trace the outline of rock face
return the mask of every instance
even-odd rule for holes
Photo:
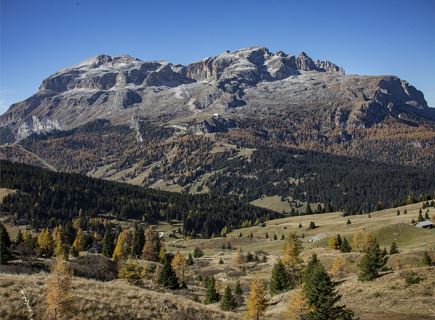
[[[97,119],[106,119],[117,124],[128,124],[132,117],[140,116],[166,124],[176,125],[194,121],[204,131],[213,131],[223,126],[215,124],[216,120],[203,122],[217,113],[226,120],[226,128],[235,126],[238,119],[256,117],[259,113],[267,117],[273,117],[276,112],[292,111],[296,114],[302,110],[322,113],[322,125],[326,125],[332,130],[338,127],[348,131],[355,127],[369,127],[388,117],[422,118],[430,121],[435,119],[433,110],[428,107],[423,94],[405,81],[393,76],[346,76],[342,68],[328,61],[313,60],[304,52],[297,56],[280,52],[273,53],[263,47],[253,47],[225,53],[184,66],[161,61],[145,62],[127,55],[114,57],[106,55],[98,55],[72,67],[61,70],[43,81],[38,92],[29,98],[13,105],[0,118],[0,130],[8,133],[2,135],[2,142],[16,142],[34,133],[71,129]]]

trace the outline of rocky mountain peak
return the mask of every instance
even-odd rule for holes
[[[0,128],[8,131],[8,141],[20,140],[35,132],[70,129],[96,119],[106,119],[124,124],[133,114],[150,118],[181,119],[195,119],[197,115],[218,113],[233,118],[251,116],[258,114],[285,112],[297,105],[300,109],[326,110],[324,116],[338,120],[340,126],[369,126],[389,116],[398,116],[403,113],[433,119],[433,111],[429,109],[422,93],[404,81],[396,77],[345,76],[344,70],[330,61],[314,60],[303,51],[297,56],[280,51],[274,53],[265,47],[257,46],[222,53],[187,65],[177,65],[163,61],[143,61],[128,55],[112,56],[102,54],[87,59],[76,65],[61,70],[43,80],[38,92],[24,101],[12,105],[8,111],[0,117]]]

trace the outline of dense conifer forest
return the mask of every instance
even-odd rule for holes
[[[283,199],[288,197],[299,200],[311,202],[320,202],[335,210],[342,210],[348,213],[368,212],[373,210],[395,206],[409,202],[413,199],[422,201],[428,195],[432,195],[435,189],[435,167],[423,168],[366,161],[352,158],[305,150],[299,150],[288,148],[280,148],[260,147],[252,153],[249,159],[241,158],[235,158],[214,164],[213,170],[220,170],[219,173],[209,178],[205,185],[215,194],[225,195],[231,192],[242,195],[249,201],[259,198],[263,195],[281,195]]]
[[[91,178],[77,174],[54,172],[26,165],[13,163],[6,161],[1,161],[1,187],[19,190],[16,194],[6,196],[0,209],[14,215],[15,220],[19,223],[30,223],[34,228],[51,227],[60,224],[65,224],[77,216],[94,217],[102,214],[119,219],[140,219],[150,224],[160,221],[182,220],[185,234],[196,234],[205,237],[209,237],[214,233],[218,233],[226,226],[230,228],[240,227],[244,221],[263,221],[267,219],[277,218],[280,214],[250,205],[240,200],[236,197],[221,197],[210,195],[190,195],[179,193],[172,193],[115,182]]]

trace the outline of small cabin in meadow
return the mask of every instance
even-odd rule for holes
[[[418,228],[423,228],[430,229],[434,227],[434,224],[430,221],[422,221],[417,223],[414,225]]]

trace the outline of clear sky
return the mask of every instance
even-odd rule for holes
[[[24,99],[35,93],[42,80],[59,69],[75,64],[90,56],[102,53],[113,55],[128,54],[144,60],[166,60],[176,63],[188,63],[229,50],[256,45],[263,45],[274,51],[280,50],[296,54],[303,50],[313,58],[328,59],[343,67],[348,74],[395,74],[408,81],[422,91],[431,107],[435,107],[435,1],[429,0],[354,1],[348,0],[338,1],[272,1],[238,0],[200,1],[178,0],[143,1],[121,0],[117,1],[79,0],[1,0],[1,12],[0,115],[13,103]]]

